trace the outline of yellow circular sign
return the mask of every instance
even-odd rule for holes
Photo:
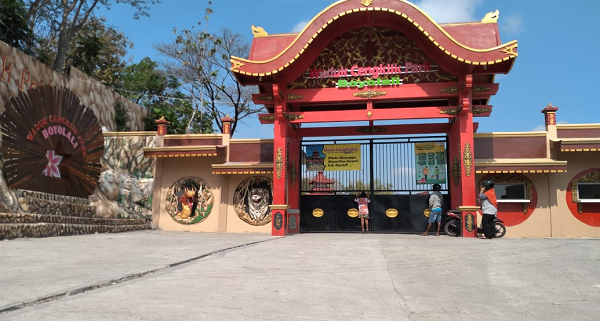
[[[354,208],[352,208],[347,211],[347,215],[352,218],[354,218],[358,217],[359,212],[358,209]]]
[[[386,210],[386,216],[392,218],[396,217],[398,216],[398,212],[397,210],[393,208],[390,208]]]
[[[313,208],[312,215],[315,217],[322,217],[324,215],[324,211],[320,208],[315,208],[314,210]]]

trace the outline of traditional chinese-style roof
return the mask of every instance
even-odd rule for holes
[[[494,19],[483,22],[439,24],[412,3],[399,0],[343,0],[330,5],[313,18],[299,34],[269,35],[263,34],[254,38],[249,59],[232,57],[232,70],[242,84],[273,83],[275,79],[281,82],[288,82],[302,73],[306,68],[331,41],[344,32],[361,27],[373,26],[393,28],[401,31],[416,42],[422,49],[444,69],[456,74],[471,73],[478,74],[509,73],[517,55],[517,41],[512,41],[501,45],[497,24]]]

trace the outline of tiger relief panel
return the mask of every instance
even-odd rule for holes
[[[270,223],[272,219],[272,214],[269,205],[271,205],[273,200],[272,191],[272,181],[270,178],[259,176],[255,176],[244,180],[238,186],[235,191],[233,198],[235,212],[241,220],[251,225],[260,226]]]
[[[173,220],[181,224],[194,224],[204,221],[209,215],[213,207],[214,197],[209,185],[202,178],[186,177],[178,180],[167,190],[166,203],[166,207],[167,211]]]

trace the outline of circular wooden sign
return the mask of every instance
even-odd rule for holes
[[[85,198],[93,193],[97,185],[101,167],[100,161],[104,151],[104,139],[100,125],[93,111],[83,105],[77,96],[68,89],[51,86],[41,86],[27,90],[12,98],[6,106],[6,110],[0,117],[0,122],[2,133],[2,153],[4,161],[4,171],[9,186],[14,189],[22,189],[69,196]]]

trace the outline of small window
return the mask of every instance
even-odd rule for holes
[[[600,202],[600,183],[578,183],[577,186],[578,199],[581,201],[585,201],[587,200]]]
[[[526,193],[526,183],[497,183],[494,187],[496,194],[498,200],[527,200]]]

